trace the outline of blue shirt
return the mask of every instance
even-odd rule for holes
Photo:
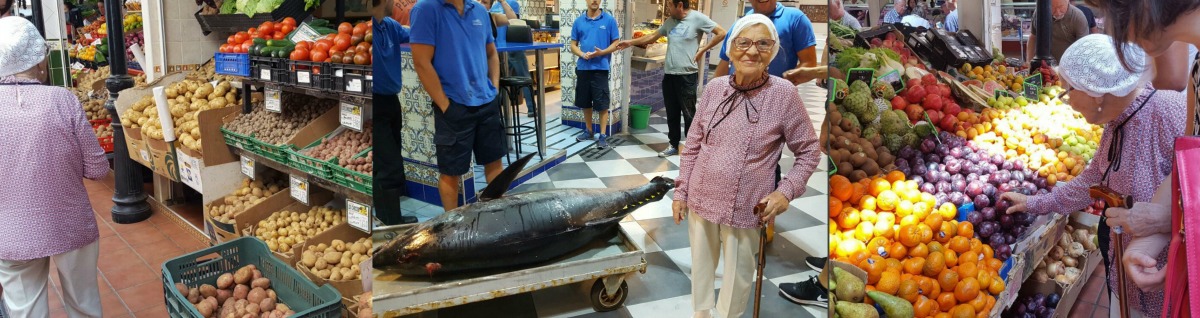
[[[396,21],[389,16],[381,20],[373,20],[373,32],[376,36],[373,40],[373,51],[374,57],[379,59],[380,63],[374,63],[373,70],[373,93],[383,95],[398,95],[402,87],[401,69],[387,66],[392,65],[400,65],[401,55],[400,45],[409,42],[409,32]]]
[[[816,45],[816,39],[811,21],[803,12],[796,8],[786,7],[778,3],[775,11],[767,16],[774,22],[776,30],[779,34],[779,41],[780,51],[771,62],[768,68],[768,74],[782,77],[784,72],[795,68],[798,64],[798,53],[803,50]],[[730,32],[726,36],[720,55],[721,59],[728,62],[730,59],[726,52],[729,47],[729,41],[735,35]],[[734,73],[734,65],[730,62],[730,74]],[[746,15],[754,13],[751,9]]]
[[[580,50],[585,53],[594,51],[597,47],[602,50],[607,48],[615,41],[620,39],[620,31],[614,18],[606,12],[602,12],[596,19],[589,18],[586,12],[576,19],[572,27],[571,35],[571,39],[578,42]],[[611,54],[587,60],[578,57],[576,70],[610,70],[610,58]]]
[[[498,46],[502,45],[507,44],[506,37],[508,26],[498,26],[497,29],[497,33],[496,37],[495,42]],[[495,1],[492,6],[490,12],[492,13],[505,14],[503,7],[500,1]],[[509,0],[508,2],[510,6],[519,19],[520,18],[521,12],[520,6],[518,2],[514,0]]]
[[[497,89],[492,83],[488,73],[489,68],[486,45],[494,43],[488,12],[476,1],[465,1],[461,17],[453,5],[443,0],[420,0],[411,10],[411,43],[430,45],[435,48],[432,62],[445,94],[451,101],[471,107],[483,105],[492,102],[497,94]]]
[[[948,31],[955,32],[959,31],[958,14],[957,10],[954,10],[945,17],[944,24],[944,29]]]

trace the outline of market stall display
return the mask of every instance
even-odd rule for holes
[[[1087,226],[1076,222],[1068,226],[1061,216],[1036,217],[1025,213],[1007,214],[1011,202],[999,200],[1001,193],[1043,194],[1080,174],[1094,155],[1102,127],[1090,124],[1061,99],[1057,75],[1049,68],[1029,70],[1009,65],[1002,55],[991,55],[987,61],[956,58],[950,62],[940,48],[966,45],[967,41],[950,43],[944,34],[931,35],[915,30],[888,26],[859,32],[843,28],[835,32],[831,44],[833,66],[848,76],[831,80],[831,101],[826,109],[831,131],[827,150],[837,170],[830,180],[831,257],[868,273],[860,288],[837,277],[835,311],[892,315],[898,306],[921,317],[943,314],[998,317],[1019,297],[1028,298],[1027,288],[1067,294],[1087,273],[1084,259],[1094,248]],[[879,303],[882,308],[862,307],[853,303]],[[1030,312],[1044,318],[1043,305]],[[1023,303],[1023,315],[1036,302]]]

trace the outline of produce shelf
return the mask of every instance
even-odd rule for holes
[[[320,178],[299,169],[294,168],[251,152],[235,148],[230,148],[235,155],[248,157],[254,159],[256,164],[260,164],[264,166],[283,173],[300,176],[306,176],[310,183],[317,186],[342,195],[353,200],[366,203],[373,202],[371,195],[365,192],[349,187],[344,186],[333,180]]]

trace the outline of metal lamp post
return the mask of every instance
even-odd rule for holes
[[[1036,69],[1042,65],[1050,65],[1054,64],[1054,59],[1051,55],[1050,49],[1052,24],[1051,0],[1038,0],[1035,14],[1036,24],[1038,27],[1034,35],[1036,38],[1035,57],[1033,57],[1030,64],[1031,68]]]
[[[134,80],[127,73],[123,27],[119,16],[123,9],[123,1],[104,1],[105,9],[109,16],[117,16],[117,19],[108,19],[107,27],[109,47],[108,58],[111,75],[106,81],[106,87],[109,92],[109,100],[104,104],[110,115],[114,141],[114,166],[115,190],[113,199],[114,205],[111,211],[113,221],[119,224],[130,224],[146,220],[152,213],[146,200],[148,196],[143,189],[142,169],[130,157],[119,115],[115,105],[120,91],[134,86]]]

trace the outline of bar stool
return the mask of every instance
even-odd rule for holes
[[[535,118],[533,126],[525,125],[520,124],[520,110],[522,105],[519,102],[522,89],[528,88],[532,91],[537,91],[532,79],[528,76],[510,76],[500,78],[502,99],[507,97],[511,108],[509,113],[510,120],[506,129],[508,135],[514,137],[514,149],[517,153],[518,159],[522,151],[522,147],[521,138],[526,135],[534,135],[536,140],[537,131],[541,131],[543,123]],[[538,148],[540,150],[543,142],[542,140],[537,140]],[[539,158],[544,160],[542,152],[538,151]],[[536,99],[530,102],[535,103],[534,110],[539,109],[536,104]]]

